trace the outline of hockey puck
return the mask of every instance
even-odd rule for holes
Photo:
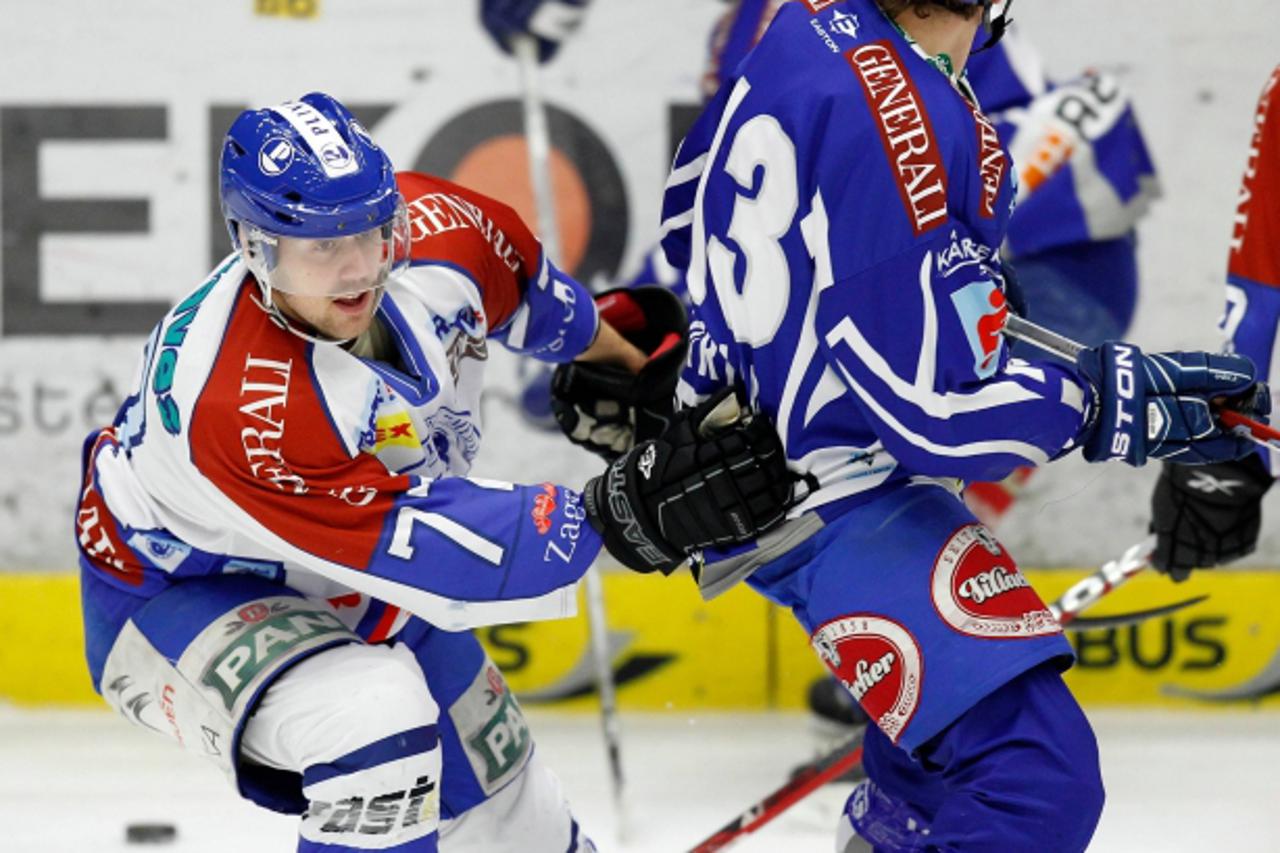
[[[126,842],[130,844],[166,844],[175,840],[177,835],[176,825],[164,823],[133,823],[127,825],[125,833]]]

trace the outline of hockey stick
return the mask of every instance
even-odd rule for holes
[[[1073,363],[1079,353],[1085,349],[1084,345],[1009,312],[1002,331],[1009,337],[1029,343]],[[1272,450],[1280,451],[1280,430],[1227,408],[1216,408],[1215,415],[1222,423],[1236,433]]]
[[[690,853],[709,853],[723,849],[765,825],[806,796],[855,768],[861,763],[863,731],[858,732],[829,752],[795,770],[789,781],[752,805],[748,809],[692,848]]]
[[[1121,557],[1107,561],[1099,569],[1072,585],[1053,602],[1048,608],[1064,629],[1077,631],[1124,626],[1143,622],[1156,617],[1165,616],[1207,600],[1208,595],[1201,595],[1160,607],[1103,617],[1081,617],[1081,613],[1126,582],[1151,566],[1151,556],[1155,547],[1155,536],[1150,536],[1126,550]]]
[[[549,257],[560,258],[561,247],[550,164],[550,135],[539,85],[538,51],[537,42],[531,35],[514,38],[513,49],[520,71],[525,135],[529,156],[530,174],[543,250]],[[598,568],[594,563],[585,574],[586,605],[591,643],[600,697],[602,731],[608,759],[619,838],[625,838],[627,822],[625,818],[623,790],[625,781],[622,764],[615,688],[608,645],[607,624],[602,579]]]

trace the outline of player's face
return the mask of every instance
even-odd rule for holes
[[[277,263],[271,277],[273,298],[283,311],[325,336],[340,340],[356,337],[370,325],[376,307],[378,292],[387,277],[387,241],[378,227],[360,234],[337,238],[313,239],[279,238],[277,250]]]

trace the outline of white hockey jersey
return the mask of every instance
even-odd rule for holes
[[[412,613],[448,630],[500,622],[572,615],[576,606],[575,585],[601,547],[575,491],[548,483],[526,486],[466,478],[484,432],[479,413],[483,370],[490,339],[547,361],[568,361],[590,345],[599,319],[586,289],[546,261],[535,238],[508,207],[441,179],[408,172],[397,177],[412,220],[412,266],[389,282],[376,317],[396,350],[391,360],[362,359],[339,345],[310,342],[279,327],[259,304],[259,288],[238,254],[232,255],[158,324],[147,343],[135,385],[112,426],[88,437],[77,527],[83,562],[118,589],[149,597],[181,578],[248,571],[274,577],[301,591],[329,598],[349,625],[371,642],[393,635]]]

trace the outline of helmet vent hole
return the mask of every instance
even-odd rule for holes
[[[301,194],[293,190],[287,190],[282,194],[285,199],[296,204],[302,202],[302,198]]]

